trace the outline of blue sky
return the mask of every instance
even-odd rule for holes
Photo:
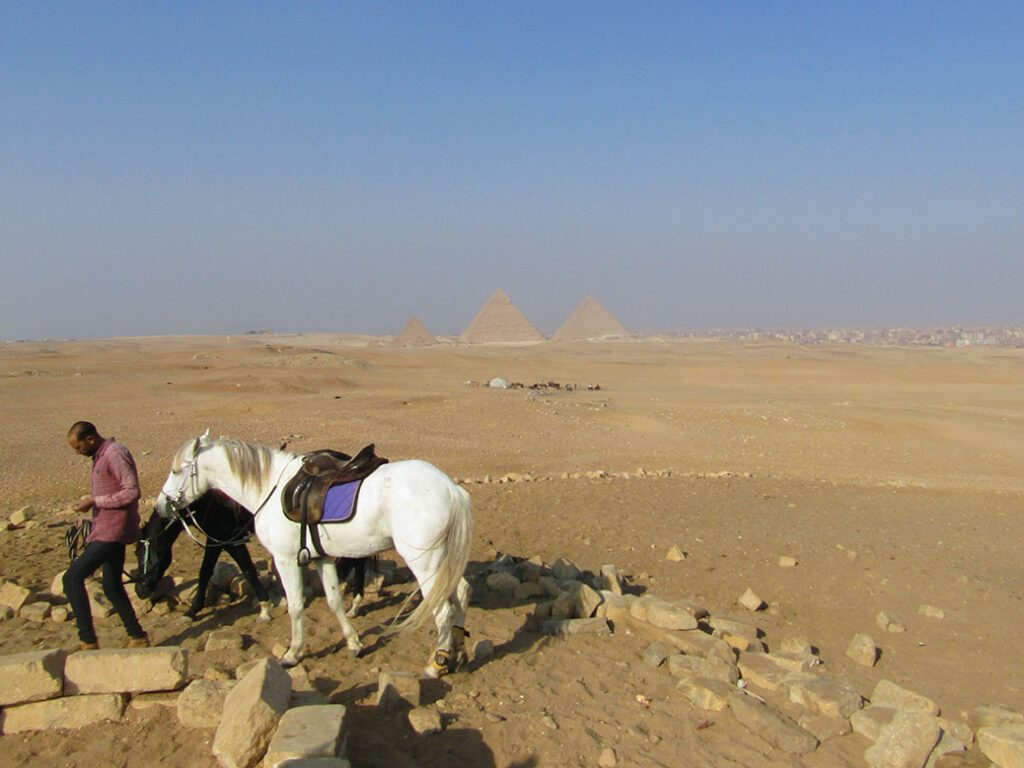
[[[81,3],[44,1],[0,5],[0,339],[247,331],[397,333],[414,314],[435,334],[460,333],[495,290],[501,287],[540,330],[550,334],[592,293],[632,331],[728,327],[997,324],[1024,323],[1024,6],[1017,2],[667,2]]]

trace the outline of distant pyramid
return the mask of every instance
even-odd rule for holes
[[[391,341],[391,345],[398,346],[412,347],[417,346],[431,346],[437,344],[437,340],[429,331],[418,317],[413,317],[398,336]]]
[[[514,343],[543,341],[544,337],[526,318],[512,302],[508,295],[499,289],[490,298],[486,304],[459,338],[460,343]]]
[[[586,298],[551,338],[560,341],[594,339],[630,338],[630,334],[622,324],[591,295]]]

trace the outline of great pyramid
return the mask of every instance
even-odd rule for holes
[[[413,317],[407,324],[400,334],[391,341],[391,345],[408,347],[419,346],[431,346],[437,344],[437,340],[429,331],[418,317]]]
[[[630,333],[612,314],[591,295],[586,298],[551,338],[560,341],[594,339],[626,339],[630,337]]]
[[[500,289],[495,292],[459,338],[460,343],[518,343],[543,341],[544,337],[526,318],[512,302],[508,295]]]

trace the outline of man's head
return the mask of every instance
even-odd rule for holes
[[[99,434],[94,424],[86,421],[77,421],[70,429],[68,435],[68,441],[73,450],[80,455],[91,457],[96,454],[103,442],[103,438]]]

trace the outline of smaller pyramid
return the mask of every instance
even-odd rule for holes
[[[400,334],[393,339],[390,343],[394,346],[412,347],[421,346],[431,346],[437,344],[437,340],[429,331],[418,317],[413,317],[407,324]]]
[[[558,341],[606,339],[626,339],[630,337],[630,333],[612,314],[591,295],[587,297],[558,330],[551,338]]]
[[[463,333],[459,336],[459,341],[465,343],[518,343],[543,341],[544,337],[526,318],[514,304],[506,293],[499,288],[492,296]]]

